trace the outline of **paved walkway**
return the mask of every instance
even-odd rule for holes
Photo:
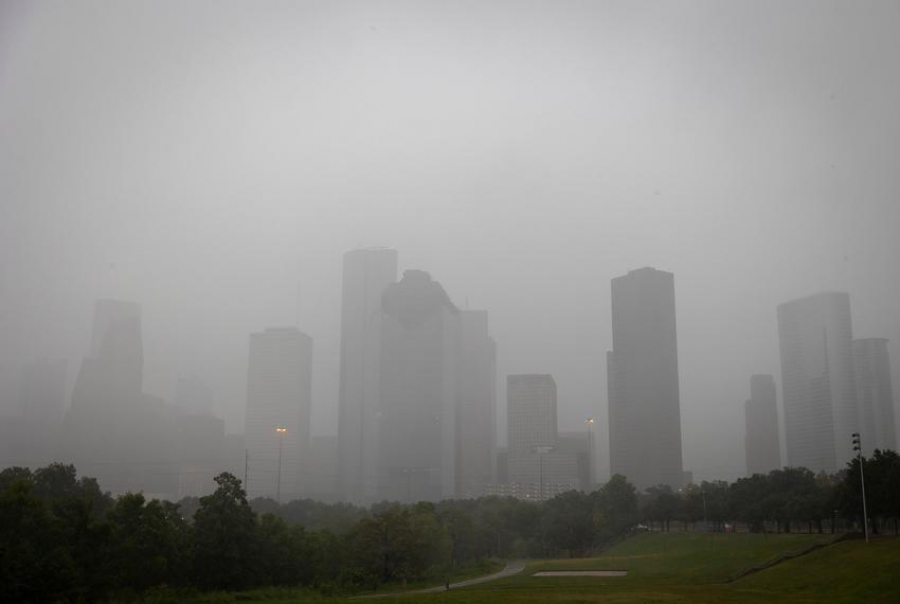
[[[504,569],[496,573],[450,584],[448,589],[455,589],[483,583],[514,575],[519,573],[525,568],[526,560],[515,560],[507,563]],[[444,585],[440,585],[435,587],[410,591],[358,596],[352,599],[367,598],[393,597],[414,594],[434,593],[446,591],[448,587]]]

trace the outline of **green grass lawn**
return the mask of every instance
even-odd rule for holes
[[[818,541],[828,541],[831,535],[761,535],[747,534],[655,533],[641,535],[622,542],[605,555],[597,558],[532,561],[520,575],[468,588],[433,594],[398,596],[366,601],[386,604],[392,602],[444,604],[517,603],[562,603],[566,604],[660,602],[762,602],[771,603],[840,602],[900,602],[900,539],[886,538],[867,544],[860,540],[838,542],[730,583],[728,579],[739,570],[771,559],[785,552],[798,550]],[[316,593],[291,590],[267,590],[234,594],[211,594],[197,598],[196,602],[335,602]],[[531,575],[540,570],[613,570],[628,570],[628,577],[612,578],[571,577],[565,578],[539,578]]]
[[[859,541],[841,542],[727,584],[729,577],[743,568],[769,560],[784,552],[801,549],[816,541],[827,541],[830,536],[806,535],[694,534],[642,535],[624,542],[604,556],[592,559],[534,561],[521,575],[454,592],[391,598],[383,602],[483,603],[558,603],[577,604],[599,602],[619,603],[660,602],[900,602],[900,540],[887,539],[869,544]],[[538,578],[530,575],[539,570],[585,570],[615,569],[628,571],[628,577],[614,578],[571,577],[565,578]]]

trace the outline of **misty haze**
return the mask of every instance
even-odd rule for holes
[[[614,596],[645,602],[663,593],[693,601],[900,600],[898,397],[900,378],[900,4],[891,2],[582,2],[52,1],[0,0],[0,601],[199,601],[213,590],[252,600],[270,586],[286,587],[283,601],[313,601],[432,588],[449,601],[546,602],[549,585],[591,602]]]

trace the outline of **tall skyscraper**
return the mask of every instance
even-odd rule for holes
[[[771,471],[782,467],[781,461],[776,396],[776,388],[773,375],[752,375],[750,382],[751,397],[745,403],[745,452],[747,475],[766,474]]]
[[[611,281],[613,348],[607,355],[611,472],[625,476],[640,489],[661,484],[678,487],[683,479],[681,426],[674,285],[674,274],[647,267],[632,271]]]
[[[488,315],[486,311],[464,310],[460,312],[461,325],[459,399],[459,433],[458,437],[459,463],[457,494],[462,497],[477,497],[486,493],[485,489],[495,481],[496,458],[496,348],[493,340],[488,333]]]
[[[390,249],[375,248],[350,251],[344,255],[343,268],[339,401],[338,438],[338,486],[342,497],[357,504],[373,502],[377,496],[377,487],[379,388],[379,361],[381,345],[382,295],[387,286],[396,281],[397,267],[397,252]]]
[[[387,287],[383,294],[381,327],[379,444],[378,449],[379,498],[408,501],[431,500],[456,496],[457,480],[458,397],[460,314],[440,284],[432,280],[428,273],[417,270],[407,270],[400,281]]]
[[[557,390],[554,378],[547,374],[507,375],[508,471],[508,480],[515,488],[509,493],[523,498],[541,500],[549,498],[561,492],[578,488],[581,482],[578,470],[577,452],[573,450],[561,451],[558,441],[557,418]]]
[[[815,472],[824,471],[831,473],[843,468],[853,455],[850,439],[852,433],[859,430],[852,352],[852,330],[849,294],[840,292],[830,292],[808,296],[778,306],[778,318],[787,456],[787,465],[805,467]]]
[[[248,491],[251,497],[262,496],[274,497],[280,491],[282,502],[294,499],[300,495],[301,464],[309,443],[311,393],[312,338],[295,328],[274,328],[250,335],[250,346],[245,431],[244,438],[249,460]]]
[[[876,449],[888,449],[896,451],[897,446],[895,429],[894,404],[887,339],[881,338],[854,339],[852,343],[855,373],[857,400],[859,406],[860,426],[864,454],[869,455]]]

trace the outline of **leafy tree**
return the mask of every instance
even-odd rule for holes
[[[637,522],[639,517],[638,510],[636,489],[624,476],[616,474],[604,485],[592,494],[593,508],[594,534],[602,544],[622,535]]]
[[[594,529],[593,522],[594,518],[592,501],[590,496],[580,491],[570,491],[558,495],[544,504],[542,528],[545,534],[545,543],[551,552],[564,552],[569,556],[581,556],[590,551],[593,544]]]
[[[209,589],[243,589],[260,583],[260,573],[257,562],[256,518],[248,503],[240,481],[235,476],[226,472],[214,477],[218,487],[214,493],[200,499],[200,507],[195,514],[191,530],[192,542],[192,568],[193,580],[198,586]]]
[[[116,585],[121,588],[131,588],[140,591],[156,585],[181,583],[183,579],[182,572],[186,562],[187,536],[187,526],[179,512],[177,504],[155,500],[147,502],[141,493],[130,493],[120,496],[107,516],[112,530],[111,539],[110,573]]]
[[[20,476],[17,480],[8,482],[0,494],[0,601],[9,602],[40,601],[52,601],[65,598],[72,590],[77,578],[73,562],[58,525],[41,500],[34,495],[32,482]]]

